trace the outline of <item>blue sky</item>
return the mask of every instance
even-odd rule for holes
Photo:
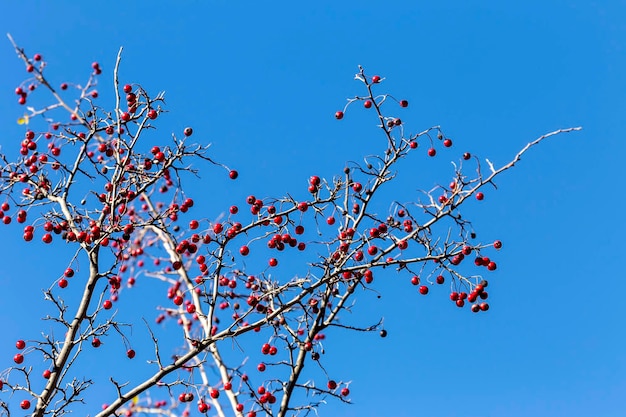
[[[438,182],[448,183],[451,165],[465,149],[502,165],[530,140],[560,127],[583,126],[583,131],[553,138],[528,154],[516,168],[503,176],[480,204],[473,203],[463,211],[486,241],[501,239],[505,247],[497,253],[498,269],[490,278],[490,312],[476,315],[454,307],[441,287],[422,297],[405,280],[389,275],[380,280],[381,300],[363,298],[354,319],[364,324],[384,316],[389,336],[382,340],[374,334],[331,334],[326,344],[326,367],[351,384],[353,406],[331,403],[320,411],[323,416],[432,416],[436,417],[499,416],[622,416],[626,389],[622,294],[626,293],[620,246],[624,235],[622,186],[626,103],[626,5],[620,1],[563,1],[319,2],[163,2],[4,2],[0,7],[0,30],[10,33],[31,54],[39,51],[49,63],[48,74],[56,82],[84,80],[94,59],[110,74],[119,46],[125,46],[120,76],[153,92],[165,90],[168,113],[159,119],[159,136],[193,125],[196,139],[212,144],[212,156],[241,172],[237,182],[227,180],[223,171],[208,166],[194,196],[212,219],[249,194],[260,196],[305,195],[309,175],[328,177],[341,173],[344,163],[384,149],[384,138],[377,132],[375,119],[362,108],[351,108],[340,123],[333,116],[347,98],[363,92],[353,78],[359,65],[386,78],[379,88],[411,103],[401,116],[413,133],[438,124],[454,141],[455,146],[431,159],[425,155],[403,165],[394,193],[405,201]],[[49,285],[51,269],[63,270],[66,265],[40,243],[24,244],[19,224],[0,228],[1,323],[0,368],[9,367],[17,338],[36,338],[42,310],[38,290]],[[23,112],[12,93],[25,74],[8,41],[0,41],[0,145],[10,153],[25,129],[14,122]],[[109,75],[100,85],[101,100],[111,99]]]

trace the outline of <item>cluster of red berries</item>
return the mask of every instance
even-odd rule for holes
[[[5,214],[10,210],[10,205],[8,202],[4,202],[0,207],[0,219],[3,223],[7,225],[11,223],[12,219],[9,215]],[[26,215],[26,212],[22,210],[24,214],[23,213],[23,218],[25,222]],[[18,214],[19,216],[19,211]]]
[[[333,380],[329,380],[327,384],[328,389],[332,391],[334,391],[338,386],[337,382]],[[348,387],[343,387],[340,392],[343,397],[348,396],[350,393],[350,389],[349,391]]]
[[[258,387],[257,392],[260,396],[258,399],[259,403],[264,404],[266,403],[273,404],[276,402],[276,397],[269,391],[263,386],[259,386],[261,387]],[[254,416],[256,416],[256,413],[254,413]],[[250,416],[250,413],[247,415]]]
[[[203,401],[199,401],[198,404],[198,411],[202,413],[205,413],[209,411],[211,407],[210,405]],[[219,395],[219,392],[218,393]]]
[[[124,122],[128,122],[131,118],[133,114],[137,112],[138,106],[137,98],[136,94],[132,92],[132,86],[128,84],[123,86],[123,90],[126,95],[127,105],[127,111],[122,113],[119,118]],[[154,114],[154,118],[156,118],[156,111]]]
[[[306,244],[303,242],[298,242],[296,238],[292,236],[288,233],[281,234],[277,233],[270,238],[267,243],[268,248],[273,249],[280,251],[284,250],[286,246],[292,247],[296,247],[301,251],[306,248]],[[297,234],[303,234],[304,230],[303,226],[297,226],[295,232]]]
[[[402,123],[401,119],[397,118],[389,118],[386,123],[388,128],[393,128],[393,127],[401,125]],[[363,106],[367,109],[371,108],[374,104],[372,96],[368,98],[358,98],[359,100],[363,100]],[[377,84],[381,82],[382,78],[377,75],[371,77],[371,84]],[[343,119],[344,115],[344,111],[337,111],[335,114],[335,119],[339,120]],[[399,105],[404,108],[408,107],[409,104],[407,100],[403,99],[398,101]]]
[[[471,303],[474,303],[479,297],[482,301],[488,298],[488,293],[484,290],[488,285],[488,281],[484,280],[474,287],[474,288],[469,295],[465,292],[452,292],[450,295],[450,299],[455,302],[458,307],[463,307],[465,304],[465,300]],[[489,307],[488,303],[484,302],[478,304],[472,304],[471,310],[474,312],[483,311],[487,311]]]
[[[321,181],[320,177],[315,175],[309,178],[309,184],[308,191],[312,194],[314,194],[318,192],[320,187]]]
[[[471,254],[473,250],[471,246],[464,246],[459,253],[455,254],[451,259],[450,257],[450,263],[455,266],[460,264],[464,260],[466,256]],[[489,258],[485,257],[477,256],[474,261],[476,266],[485,266],[489,271],[493,271],[497,269],[497,264]],[[498,248],[498,249],[502,247],[502,243],[500,241],[496,241],[493,245]]]
[[[42,241],[47,244],[53,241],[52,233],[57,234],[62,234],[63,239],[68,242],[89,243],[100,238],[101,236],[101,229],[93,219],[89,223],[89,232],[85,230],[80,231],[77,233],[71,230],[68,222],[64,221],[54,224],[51,222],[44,223],[43,228],[46,233],[42,237]],[[24,232],[23,237],[25,241],[31,241],[34,236],[34,228],[31,224],[24,227]],[[110,243],[108,238],[103,238],[100,243],[104,246],[106,246]],[[26,220],[24,216],[21,222],[19,216],[17,220],[21,223]],[[81,223],[80,222],[77,218],[77,223]]]
[[[194,397],[193,393],[181,393],[178,398],[180,402],[184,403],[193,401]]]
[[[99,75],[103,72],[102,71],[98,62],[93,62],[92,65],[91,65],[95,75]]]
[[[261,352],[265,355],[269,354],[270,355],[276,355],[276,354],[278,351],[276,347],[277,346],[273,346],[268,343],[264,343],[262,347]]]
[[[175,249],[178,254],[188,254],[190,255],[196,253],[198,249],[198,246],[194,243],[186,239],[184,239],[177,245]],[[177,268],[174,266],[175,270],[180,268],[181,267]],[[192,220],[192,222],[196,222],[198,221]]]
[[[26,89],[19,87],[15,88],[15,93],[19,96],[18,101],[19,104],[22,105],[26,104],[28,94],[36,89],[36,85],[31,83]],[[26,66],[26,71],[30,73],[34,72],[35,68],[35,63],[39,63],[39,71],[43,70],[44,64],[41,54],[35,54],[32,60]]]
[[[24,355],[21,353],[16,353],[13,358],[14,362],[19,365],[23,363],[24,359]],[[25,410],[31,408],[31,402],[28,400],[21,400],[20,407]],[[18,340],[16,343],[16,348],[19,350],[23,350],[26,346],[25,340]],[[47,379],[51,374],[49,370],[47,370],[43,373],[43,377]],[[0,381],[0,390],[3,386],[3,381]]]
[[[21,87],[17,87],[15,90],[15,94],[19,96],[18,101],[18,103],[22,105],[26,104],[26,101],[28,93],[23,89]],[[28,88],[29,91],[33,91],[35,89],[35,85],[34,84],[30,84]]]
[[[38,173],[44,165],[49,163],[49,155],[44,153],[40,154],[37,151],[37,142],[35,138],[35,133],[31,130],[27,130],[24,139],[21,141],[20,154],[25,157],[22,160],[23,167],[20,166],[9,173],[9,179],[13,182],[17,182],[26,184],[30,181],[35,181],[34,174]],[[49,190],[50,183],[45,176],[40,176],[36,182],[35,187],[35,191],[33,194],[30,188],[25,188],[21,191],[25,196],[30,195],[36,199],[40,199],[43,192]],[[49,143],[50,154],[54,157],[60,155],[60,149],[55,147],[53,143]],[[61,167],[57,161],[53,161],[50,165],[53,170],[57,170]],[[47,132],[43,135],[48,139],[52,137],[51,133]]]
[[[476,257],[474,262],[476,266],[485,266],[489,271],[493,271],[497,269],[497,264],[493,261],[489,260],[491,259],[487,257]]]
[[[259,214],[264,205],[263,201],[259,199],[252,195],[251,195],[246,198],[246,202],[250,205],[250,210],[251,214],[255,215]],[[270,206],[268,207],[267,208],[268,214],[272,215],[274,214],[276,210],[274,206]]]

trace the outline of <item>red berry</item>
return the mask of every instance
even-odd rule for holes
[[[18,340],[16,343],[16,348],[21,350],[25,348],[26,344],[23,340]]]
[[[478,192],[477,194],[476,192],[476,199],[480,201],[484,199],[484,194],[482,192]]]
[[[266,368],[266,365],[263,363],[259,363],[257,367],[257,368],[259,372],[264,372]]]
[[[469,160],[471,158],[471,154],[467,152],[466,151],[463,155],[463,159],[465,160]]]
[[[147,114],[150,119],[156,119],[158,115],[157,111],[153,109],[151,109]]]
[[[434,148],[430,148],[428,151],[428,155],[431,157],[434,157],[436,154],[436,150]]]
[[[427,286],[423,285],[422,284],[419,289],[420,294],[424,295],[428,294],[429,288]]]
[[[160,162],[163,162],[165,159],[165,154],[162,152],[157,152],[155,155],[155,159]]]
[[[112,308],[112,302],[109,300],[105,300],[103,303],[103,307],[106,311],[107,310]]]
[[[452,141],[450,139],[446,139],[443,141],[443,145],[446,147],[451,147],[452,145]]]
[[[269,261],[269,265],[273,267],[277,266],[278,264],[278,260],[275,258],[271,258]]]
[[[185,136],[189,137],[190,136],[192,135],[193,131],[194,130],[190,127],[186,127],[188,128],[185,128],[183,132]]]
[[[128,84],[127,84],[125,85],[124,85],[123,89],[124,93],[128,94],[129,93],[132,91],[132,86]]]
[[[485,302],[484,302],[479,305],[479,306],[482,311],[487,311],[489,308],[489,304]]]
[[[133,359],[135,357],[136,353],[133,349],[129,349],[126,354],[129,359]]]
[[[374,75],[372,78],[372,83],[379,83],[381,81],[381,77],[377,75]]]
[[[502,242],[500,240],[496,240],[493,244],[494,248],[496,249],[500,249],[502,246]]]
[[[67,280],[63,278],[58,281],[58,286],[61,288],[66,288],[68,286],[68,282]]]
[[[45,370],[44,371],[42,375],[44,379],[49,379],[49,378],[51,375],[51,371],[47,369]]]
[[[337,385],[337,383],[333,380],[329,380],[327,384],[328,388],[328,389],[332,390],[336,389]]]
[[[335,114],[335,118],[338,120],[342,119],[344,117],[344,113],[341,111],[337,111]]]
[[[344,396],[348,396],[350,394],[350,390],[346,387],[341,390],[341,395]]]
[[[33,57],[33,58],[35,61],[39,61],[43,58],[42,57],[41,55],[37,53],[37,55],[36,53]]]
[[[120,118],[125,122],[129,121],[131,117],[130,113],[126,112],[123,112],[120,117]]]
[[[412,149],[416,149],[418,147],[418,143],[414,141],[411,141],[409,144],[410,148]]]
[[[238,178],[238,171],[234,170],[231,170],[229,173],[229,177],[234,180],[234,179]]]
[[[440,275],[436,277],[436,280],[437,284],[443,284],[445,282],[445,278],[441,275]]]
[[[408,107],[408,101],[406,100],[401,100],[399,104],[400,104],[400,106],[404,108]]]
[[[242,256],[247,256],[249,253],[249,247],[245,245],[241,247],[239,251]]]
[[[371,108],[372,106],[372,101],[370,100],[366,100],[364,103],[364,107],[367,108]]]
[[[20,407],[25,410],[30,408],[31,404],[29,400],[24,400],[20,402]]]
[[[19,354],[15,354],[13,359],[16,364],[21,364],[24,360],[24,356],[22,354],[18,353]]]

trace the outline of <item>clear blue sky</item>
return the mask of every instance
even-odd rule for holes
[[[150,92],[165,90],[169,113],[159,121],[162,137],[193,124],[196,138],[212,144],[214,158],[240,170],[239,181],[226,181],[223,172],[211,167],[198,187],[197,198],[212,217],[249,195],[268,196],[305,192],[309,175],[331,176],[340,173],[344,162],[383,148],[374,120],[361,108],[352,109],[340,123],[333,116],[349,97],[363,92],[353,78],[358,65],[387,78],[381,88],[412,103],[402,116],[411,132],[439,124],[455,142],[453,149],[405,166],[406,172],[398,181],[399,199],[410,200],[417,188],[431,189],[437,181],[448,183],[450,162],[466,150],[502,164],[528,141],[557,128],[583,125],[584,131],[555,138],[533,150],[487,194],[485,201],[464,210],[484,240],[501,239],[505,245],[497,255],[499,268],[490,278],[490,312],[476,315],[454,307],[441,287],[422,297],[408,283],[390,275],[380,281],[381,300],[365,299],[354,319],[363,323],[383,317],[390,336],[381,340],[374,333],[328,337],[326,368],[351,383],[353,406],[331,403],[320,411],[322,416],[545,417],[625,416],[626,358],[623,322],[626,289],[621,250],[624,235],[623,196],[626,114],[626,5],[621,1],[479,1],[240,2],[211,1],[55,2],[3,2],[0,6],[0,31],[9,32],[30,53],[41,52],[49,63],[48,72],[55,82],[84,80],[92,61],[98,60],[106,73],[112,69],[119,46],[125,47],[121,73],[123,80],[142,83]],[[10,365],[16,339],[37,337],[41,311],[39,290],[66,266],[38,242],[28,245],[21,240],[21,226],[0,227],[0,324],[0,369]],[[24,130],[14,122],[23,113],[12,92],[25,75],[8,41],[0,39],[0,145],[13,151]],[[104,101],[110,94],[108,77],[101,87]]]

